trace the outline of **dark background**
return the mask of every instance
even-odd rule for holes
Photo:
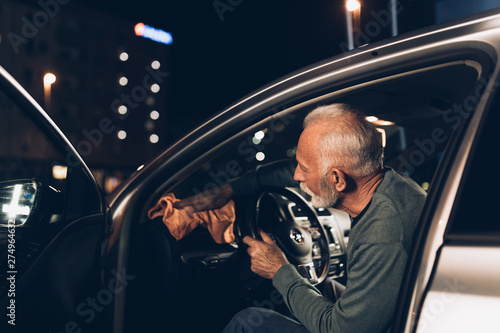
[[[214,114],[263,86],[287,74],[326,59],[340,55],[347,50],[346,0],[166,0],[119,1],[115,0],[0,0],[0,52],[3,66],[41,103],[85,160],[100,182],[109,191],[138,167],[154,158],[176,140]],[[397,0],[398,16],[398,32],[400,36],[421,28],[499,6],[498,0]],[[358,28],[363,38],[355,38],[358,48],[367,43],[382,42],[391,35],[390,0],[361,0],[361,13]],[[126,117],[119,117],[113,102],[144,84],[145,68],[153,59],[161,61],[161,73],[169,73],[156,97],[130,108]],[[9,34],[27,35],[25,25],[49,3],[61,10],[31,37],[16,50],[9,46]],[[134,35],[133,28],[139,22],[170,32],[173,36],[173,45],[164,45]],[[19,140],[17,155],[45,161],[37,140],[24,143]],[[52,90],[52,104],[46,104],[45,90],[40,81],[47,72],[54,72],[58,78]],[[103,119],[112,120],[113,129],[94,137]],[[133,56],[126,63],[116,56],[125,50]],[[126,74],[130,82],[125,88],[117,80]],[[162,115],[158,118],[149,119],[153,107]],[[17,141],[11,138],[3,141]]]
[[[267,84],[287,74],[326,59],[340,55],[347,50],[346,0],[166,0],[119,1],[115,0],[0,0],[0,14],[4,20],[0,25],[4,65],[45,108],[85,160],[107,193],[142,164],[147,163],[187,132],[238,100]],[[463,16],[471,12],[471,8],[451,13],[456,3],[468,2],[477,7],[475,0],[397,0],[399,35],[435,24],[439,13],[451,14],[446,19]],[[143,83],[145,62],[160,59],[162,73],[169,73],[153,105],[161,115],[157,121],[151,122],[147,102],[129,111],[130,117],[121,119],[112,106],[118,97]],[[361,15],[358,28],[364,37],[355,39],[357,46],[382,41],[391,36],[389,0],[361,0]],[[60,12],[28,43],[21,45],[19,56],[9,45],[8,35],[12,32],[22,36],[25,21],[33,20],[35,13],[50,3],[59,3]],[[135,36],[132,28],[139,22],[170,32],[173,37],[172,45],[165,45]],[[39,80],[49,71],[57,74],[58,78],[52,90],[52,108],[45,106],[44,89]],[[111,119],[114,129],[101,135],[99,140],[90,141],[88,133],[95,133],[102,119]],[[116,57],[124,49],[133,56],[125,64]],[[131,83],[126,87],[118,86],[117,79],[126,73]],[[31,142],[25,145],[38,153],[37,142]],[[119,130],[126,133],[126,138],[118,138]],[[22,146],[19,153],[30,156]],[[152,133],[160,139],[150,142]],[[376,31],[369,33],[375,22]],[[382,15],[385,23],[379,22]]]
[[[178,137],[211,115],[263,85],[288,73],[329,57],[342,53],[341,43],[346,42],[345,0],[275,0],[271,1],[255,0],[237,0],[159,1],[145,0],[134,2],[117,1],[73,0],[90,7],[156,27],[172,33],[174,41],[170,46],[171,74],[170,104],[176,132],[172,137]],[[434,24],[434,0],[400,0],[399,34]],[[388,0],[362,1],[361,28],[373,18],[372,11],[377,12],[387,9]],[[387,25],[371,42],[389,37],[391,27]],[[226,10],[221,9],[220,16],[215,8],[215,4],[227,5]]]

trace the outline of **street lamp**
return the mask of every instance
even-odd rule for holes
[[[347,10],[351,12],[356,10],[360,8],[360,4],[359,1],[355,0],[348,0],[346,4]]]
[[[347,37],[349,50],[354,49],[354,37],[356,31],[357,33],[360,17],[360,13],[361,5],[358,0],[346,0],[346,15],[347,33]]]
[[[44,84],[44,97],[45,107],[48,113],[49,111],[50,113],[51,103],[51,85],[56,81],[56,77],[54,74],[50,73],[46,73],[43,80]]]

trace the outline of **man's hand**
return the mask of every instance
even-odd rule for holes
[[[272,279],[277,271],[284,265],[289,263],[284,254],[270,237],[265,232],[261,231],[261,236],[264,241],[260,241],[245,235],[243,242],[248,245],[247,251],[251,259],[251,270],[263,278]]]
[[[176,208],[183,208],[189,206],[193,206],[195,212],[214,209],[219,208],[223,206],[233,197],[233,191],[229,183],[222,186],[203,192],[191,197],[189,197],[175,203],[174,206]]]

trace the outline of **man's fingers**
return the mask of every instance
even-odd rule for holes
[[[249,239],[253,239],[252,238],[248,236],[244,236],[242,240],[243,240],[244,243],[248,245]]]
[[[260,241],[256,239],[249,236],[245,236],[243,239],[243,242],[249,246],[251,246],[255,244],[260,242]],[[271,239],[269,235],[261,230],[260,233],[261,236],[264,242],[268,244],[274,245],[275,243],[273,239]]]
[[[260,234],[264,242],[268,243],[269,244],[275,244],[274,240],[266,233],[264,231],[260,230]]]
[[[245,236],[243,239],[243,241],[246,245],[251,246],[253,244],[255,244],[256,240],[253,238],[249,236]]]

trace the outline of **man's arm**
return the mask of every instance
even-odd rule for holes
[[[293,180],[293,176],[295,169],[296,162],[293,160],[284,160],[260,166],[255,170],[247,173],[238,178],[232,180],[228,183],[218,188],[209,190],[191,197],[184,199],[174,204],[176,208],[182,208],[188,206],[193,206],[195,211],[199,211],[211,209],[219,208],[229,201],[232,197],[250,193],[266,186],[287,187],[297,186],[297,183]]]
[[[240,177],[230,181],[230,184],[233,189],[235,195],[246,194],[266,186],[279,187],[293,187],[298,185],[296,181],[293,178],[296,165],[296,160],[282,160],[257,167],[257,169]]]
[[[193,206],[194,211],[197,212],[219,208],[225,205],[234,195],[232,186],[228,183],[217,188],[206,191],[198,194],[194,196],[183,199],[174,203],[174,208],[182,208],[190,206]]]
[[[322,296],[320,292],[298,273],[295,267],[289,263],[283,253],[266,233],[261,232],[263,241],[256,240],[247,236],[243,240],[249,247],[247,251],[251,259],[251,267],[252,271],[264,278],[272,279],[274,287],[282,294],[289,309],[311,333],[384,332],[389,328],[406,262],[407,256],[400,242],[394,242],[367,244],[360,244],[354,252],[352,266],[349,270],[349,280],[341,298],[335,303]]]
[[[299,275],[294,266],[286,265],[277,271],[273,279],[273,285],[281,292],[289,309],[311,333],[327,332],[332,333],[339,332],[343,333],[350,332],[385,332],[389,328],[391,319],[393,315],[401,281],[405,268],[407,256],[400,242],[394,243],[370,244],[361,245],[354,253],[353,264],[349,271],[349,278],[344,292],[338,301],[334,303],[322,296],[319,291]]]

